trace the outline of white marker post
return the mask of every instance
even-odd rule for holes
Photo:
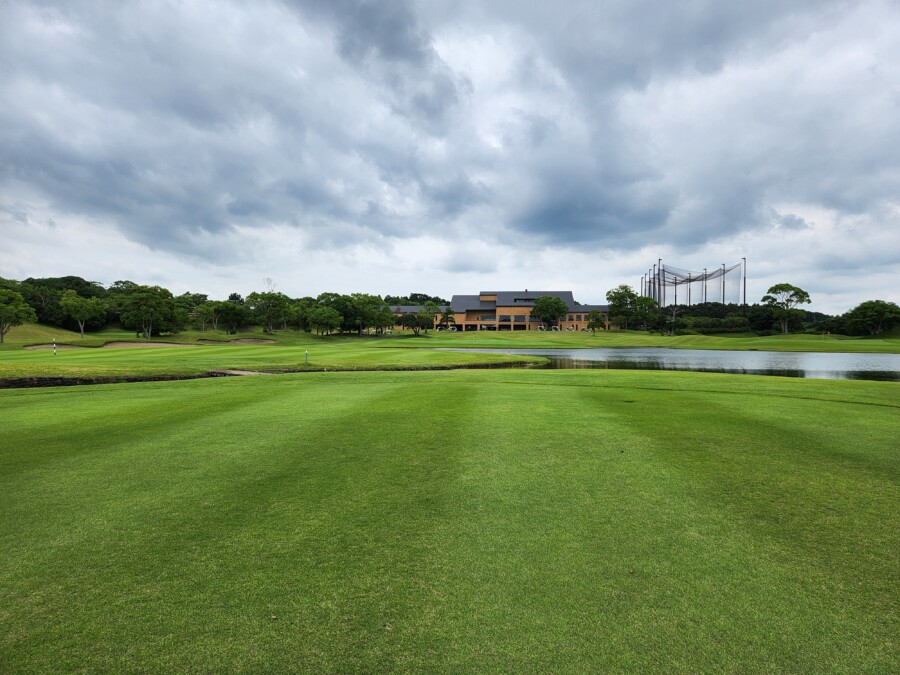
[[[53,338],[53,355],[56,356],[57,352],[56,341],[54,336]]]
[[[306,350],[305,353],[305,362],[308,366],[308,350]]]

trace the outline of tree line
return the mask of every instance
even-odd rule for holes
[[[431,328],[446,302],[441,298],[415,292],[405,297],[371,295],[363,293],[343,294],[327,292],[314,297],[292,298],[276,290],[272,280],[265,280],[266,289],[243,296],[234,292],[225,300],[212,300],[205,294],[187,292],[177,296],[167,289],[157,285],[143,285],[128,280],[116,281],[107,287],[75,276],[50,278],[30,278],[20,281],[0,278],[0,343],[11,327],[34,321],[79,332],[83,338],[86,331],[98,330],[109,325],[119,325],[147,338],[180,331],[192,326],[202,331],[210,330],[232,333],[251,325],[259,325],[269,333],[290,328],[318,333],[383,331],[394,326],[397,320],[389,305],[423,305],[422,311],[401,317],[401,321],[416,332]]]
[[[275,290],[274,282],[264,279],[265,289],[243,296],[234,292],[225,300],[213,300],[204,294],[187,292],[177,296],[161,286],[142,285],[124,279],[107,286],[75,276],[47,278],[30,278],[20,281],[0,278],[0,343],[11,327],[32,321],[80,332],[81,336],[109,325],[119,325],[146,337],[178,332],[188,327],[233,333],[249,325],[259,325],[269,333],[290,328],[319,334],[381,332],[399,324],[418,335],[420,331],[455,322],[445,299],[416,292],[405,296],[381,296],[363,293],[343,294],[329,292],[294,299]],[[676,334],[751,332],[761,335],[803,331],[858,335],[879,335],[900,324],[900,308],[893,302],[870,299],[838,317],[807,311],[799,307],[811,301],[808,292],[784,282],[771,287],[759,302],[748,306],[711,302],[692,305],[672,305],[662,308],[651,298],[639,296],[631,287],[623,284],[606,293],[609,321],[625,329],[661,330]],[[543,297],[536,300],[532,315],[549,326],[556,324],[569,310],[559,298]],[[417,305],[422,309],[395,317],[390,305]],[[603,328],[605,317],[597,311],[590,313],[588,329]]]
[[[680,335],[735,333],[751,332],[761,335],[795,332],[830,333],[849,335],[879,335],[900,324],[900,308],[895,303],[881,300],[866,301],[842,315],[832,316],[802,309],[801,305],[810,303],[810,296],[805,290],[787,283],[780,283],[770,287],[759,303],[746,306],[734,303],[709,302],[690,305],[671,305],[661,308],[653,298],[639,296],[631,287],[623,284],[607,293],[610,321],[623,328],[638,328],[648,330],[660,330]]]

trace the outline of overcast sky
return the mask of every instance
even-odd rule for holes
[[[601,303],[607,290],[623,282],[639,289],[641,276],[657,260],[695,271],[749,259],[748,300],[755,301],[774,283],[786,281],[808,290],[816,310],[837,314],[868,298],[900,301],[900,5],[894,1],[722,1],[616,0],[550,3],[515,0],[425,2],[332,0],[136,2],[131,1],[0,2],[0,277],[79,275],[106,284],[122,278],[220,297],[264,289],[264,277],[292,297],[327,291],[442,295],[522,288],[573,291],[580,302]]]

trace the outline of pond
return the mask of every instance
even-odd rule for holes
[[[588,349],[451,349],[456,351],[546,356],[550,362],[547,368],[558,369],[592,369],[684,370],[689,371],[766,375],[807,378],[900,381],[900,354],[879,354],[698,350],[658,348],[592,348]]]

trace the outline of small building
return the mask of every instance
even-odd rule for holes
[[[559,323],[558,328],[563,331],[574,331],[587,330],[590,312],[599,311],[603,314],[604,329],[609,329],[608,314],[608,305],[586,305],[576,302],[571,291],[512,291],[482,292],[477,295],[453,295],[451,301],[451,306],[458,330],[464,331],[483,330],[538,330],[543,328],[543,323],[530,315],[536,299],[545,296],[557,297],[567,305],[568,312]]]

